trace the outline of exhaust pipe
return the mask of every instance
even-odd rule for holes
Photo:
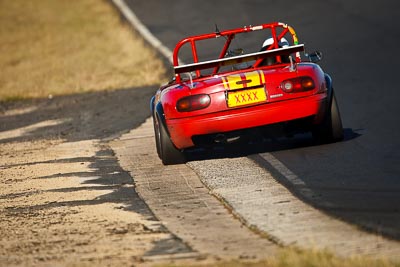
[[[229,136],[229,137],[224,134],[217,134],[214,139],[214,142],[220,144],[227,144],[232,143],[237,141],[241,138],[240,135],[233,136]]]
[[[224,134],[217,134],[214,139],[214,142],[220,144],[224,144],[228,143],[227,138]]]

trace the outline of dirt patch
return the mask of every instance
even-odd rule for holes
[[[165,229],[135,192],[135,184],[130,175],[121,169],[107,141],[138,125],[148,116],[148,100],[153,90],[151,86],[147,88],[120,90],[13,103],[1,106],[0,125],[0,228],[0,266],[73,266],[98,265],[127,266],[145,263],[147,258],[157,256],[166,256],[182,252],[192,252],[189,248]]]

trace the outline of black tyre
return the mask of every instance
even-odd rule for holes
[[[332,96],[329,103],[325,116],[322,122],[313,129],[313,136],[315,140],[319,143],[330,143],[337,142],[343,140],[343,131],[342,122],[336,98],[334,92],[332,92]]]
[[[162,123],[158,114],[154,118],[154,122],[155,136],[157,151],[159,157],[164,165],[168,165],[184,163],[185,159],[183,151],[177,149],[172,142],[165,127]]]
[[[155,140],[157,153],[158,156],[161,160],[161,153],[160,138],[160,134],[159,129],[157,117],[153,116],[153,124],[155,136]]]

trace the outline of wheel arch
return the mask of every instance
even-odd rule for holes
[[[154,106],[155,96],[152,96],[152,97],[149,104],[150,106],[151,115],[152,114],[154,114]]]
[[[164,112],[163,107],[161,103],[162,102],[158,102],[153,109],[152,113],[154,117],[155,116],[159,115],[158,116],[162,124],[166,130],[169,136],[168,126],[167,128],[167,126]]]

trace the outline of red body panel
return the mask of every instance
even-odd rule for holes
[[[177,148],[181,149],[191,147],[194,145],[191,138],[196,135],[215,133],[221,133],[235,130],[244,129],[292,120],[316,115],[316,123],[321,117],[325,110],[326,102],[326,93],[324,94],[318,94],[306,97],[291,100],[265,104],[251,107],[227,111],[218,113],[214,113],[192,117],[167,120],[167,124],[171,139]]]

